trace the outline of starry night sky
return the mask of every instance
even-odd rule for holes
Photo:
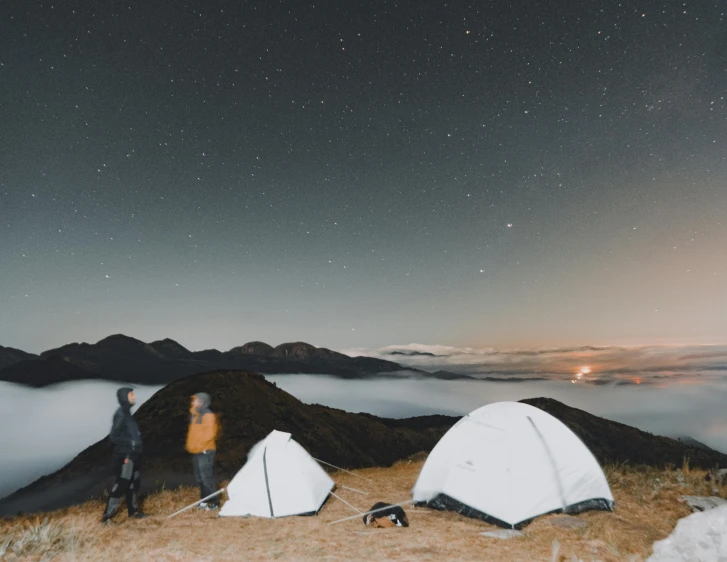
[[[527,347],[592,344],[717,343],[727,332],[727,6],[720,0],[687,1],[373,2],[319,1],[169,2],[5,1],[0,9],[0,344],[35,352],[72,341],[95,341],[118,331],[148,341],[170,336],[191,349],[228,348],[256,338],[272,344],[298,340],[335,348],[415,342],[474,346]]]

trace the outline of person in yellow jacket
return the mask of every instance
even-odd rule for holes
[[[214,476],[214,460],[216,452],[216,445],[215,440],[218,429],[216,416],[209,408],[212,400],[207,393],[199,393],[192,396],[189,425],[186,442],[186,450],[192,455],[194,476],[197,483],[200,487],[200,498],[204,499],[216,491],[216,484]],[[207,501],[199,504],[198,509],[205,510],[218,509],[217,496]]]

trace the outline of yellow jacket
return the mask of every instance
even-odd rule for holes
[[[198,454],[210,450],[216,450],[215,440],[218,430],[216,417],[214,413],[208,412],[200,415],[196,410],[190,409],[191,413],[186,442],[186,451],[192,454]]]

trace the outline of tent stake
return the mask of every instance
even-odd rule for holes
[[[330,525],[354,519],[358,517],[363,515],[363,516],[392,508],[393,507],[400,507],[414,502],[414,500],[412,499],[393,505],[388,505],[385,507],[363,513],[328,523]]]
[[[347,473],[362,479],[372,482],[372,480],[356,474],[345,469],[336,466],[321,460],[314,457],[313,456],[314,460],[332,467],[336,469]]]
[[[225,491],[225,487],[216,492],[178,511],[168,517],[168,519],[173,517],[211,498],[216,496]]]
[[[352,505],[342,498],[333,492],[330,492],[332,496],[333,496],[345,504],[353,509],[360,514],[362,514],[361,510]]]

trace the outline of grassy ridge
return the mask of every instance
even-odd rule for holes
[[[152,517],[141,521],[127,520],[124,514],[110,527],[98,523],[104,504],[97,500],[40,517],[20,517],[0,522],[0,560],[38,560],[52,558],[58,561],[126,560],[185,561],[290,560],[437,560],[524,561],[538,560],[623,562],[644,560],[650,553],[653,542],[667,537],[678,520],[691,512],[679,498],[683,495],[713,494],[712,486],[704,480],[705,471],[692,469],[686,464],[678,469],[664,470],[642,466],[608,465],[605,471],[616,501],[615,512],[586,512],[577,517],[588,524],[582,529],[565,529],[551,525],[556,515],[541,517],[525,528],[525,536],[507,541],[483,537],[479,533],[497,528],[454,513],[407,507],[411,527],[404,529],[368,529],[359,518],[336,525],[326,524],[352,514],[352,509],[332,497],[316,517],[293,517],[275,520],[252,518],[216,518],[214,514],[191,511],[170,520],[165,516],[198,499],[198,489],[188,488],[161,491],[146,498],[144,508]],[[388,468],[374,468],[357,471],[374,482],[370,484],[344,473],[331,474],[339,487],[335,492],[363,511],[379,500],[395,502],[410,498],[410,492],[424,460],[401,461]],[[366,497],[342,488],[343,484],[370,492]],[[716,491],[727,496],[727,486]]]

